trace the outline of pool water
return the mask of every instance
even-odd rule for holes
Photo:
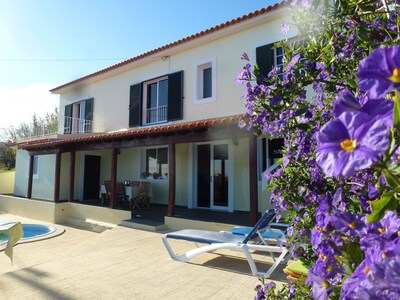
[[[23,229],[24,233],[22,239],[23,240],[31,239],[46,235],[51,233],[55,231],[55,228],[49,226],[37,224],[22,224]],[[1,236],[0,239],[0,243],[8,240],[8,236]]]

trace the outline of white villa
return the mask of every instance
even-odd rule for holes
[[[142,54],[130,59],[54,88],[51,92],[59,95],[59,135],[48,138],[41,138],[16,143],[17,153],[14,196],[0,196],[0,210],[32,217],[45,214],[45,219],[56,223],[68,219],[94,220],[118,224],[122,220],[131,218],[131,210],[118,204],[117,182],[150,182],[152,192],[150,210],[155,206],[163,208],[166,217],[173,217],[178,207],[196,211],[219,211],[228,215],[237,212],[246,212],[249,224],[254,224],[261,213],[269,207],[268,194],[265,190],[266,185],[261,174],[265,169],[274,165],[278,156],[276,150],[282,146],[281,141],[256,138],[251,131],[237,127],[239,120],[244,116],[245,108],[241,97],[245,88],[235,85],[235,77],[245,64],[241,57],[244,52],[266,72],[282,63],[282,52],[271,48],[274,43],[289,36],[283,37],[280,28],[282,21],[288,17],[288,9],[281,3],[251,13]],[[92,205],[101,198],[100,188],[105,181],[111,181],[110,199],[106,206]]]

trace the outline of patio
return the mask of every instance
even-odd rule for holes
[[[172,262],[162,244],[161,234],[117,226],[115,228],[98,233],[64,225],[66,231],[63,235],[43,241],[18,245],[14,248],[14,267],[4,254],[0,252],[0,298],[6,299],[162,299],[251,299],[255,296],[253,290],[259,281],[251,275],[247,262],[239,253],[228,252],[222,256],[223,251],[203,255],[188,263]],[[20,220],[25,223],[37,223],[37,221],[7,214],[0,214],[0,220]],[[286,278],[279,266],[272,276],[279,286]],[[259,268],[267,267],[272,261],[271,257],[260,256]],[[175,248],[183,251],[192,246],[183,241],[177,242]]]

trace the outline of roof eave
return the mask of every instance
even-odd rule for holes
[[[107,78],[116,74],[124,72],[133,68],[156,60],[164,56],[174,54],[192,48],[199,44],[217,39],[224,35],[228,35],[239,30],[245,30],[251,27],[264,22],[266,18],[271,21],[288,11],[284,1],[283,1],[274,5],[243,16],[203,31],[169,44],[163,46],[145,53],[122,62],[67,83],[50,90],[51,94],[62,94],[81,86]]]

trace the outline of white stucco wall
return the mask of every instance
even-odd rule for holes
[[[89,98],[94,98],[94,131],[110,131],[128,128],[129,114],[128,110],[130,86],[138,83],[164,75],[183,70],[184,74],[184,104],[183,120],[179,122],[244,113],[244,105],[240,98],[244,90],[243,86],[237,86],[234,81],[237,74],[246,63],[239,58],[244,51],[255,61],[255,48],[262,45],[278,41],[284,38],[280,31],[281,18],[270,20],[266,19],[266,23],[241,31],[220,37],[212,41],[208,37],[197,39],[196,43],[205,42],[201,44],[196,44],[196,48],[184,49],[179,46],[174,49],[170,49],[167,54],[162,53],[138,62],[129,69],[126,67],[109,73],[109,77],[62,94],[60,98],[60,115],[64,114],[65,105]],[[216,66],[216,101],[200,105],[195,101],[196,71],[197,63],[215,58]],[[167,59],[161,59],[165,54],[169,55]]]
[[[38,172],[38,177],[34,176],[32,184],[32,198],[37,198],[39,199],[53,201],[54,195],[54,180],[55,172],[54,168],[55,164],[55,155],[40,155],[39,161]],[[17,150],[15,180],[14,195],[26,197],[27,195],[28,180],[29,164],[29,156],[27,151]]]

